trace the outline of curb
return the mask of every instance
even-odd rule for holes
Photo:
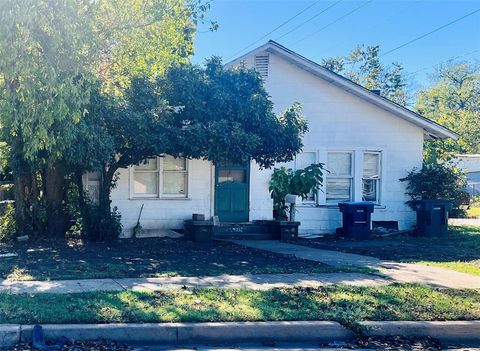
[[[230,342],[234,343],[249,342],[290,341],[317,341],[322,342],[347,340],[354,337],[354,333],[336,322],[324,321],[283,321],[281,322],[237,322],[215,323],[170,323],[118,324],[88,324],[42,325],[44,332],[45,339],[56,339],[63,336],[73,340],[84,339],[96,339],[101,338],[110,339],[129,344],[166,344],[171,345],[216,342]],[[18,343],[26,343],[31,342],[33,325],[0,325],[0,347],[12,346]]]
[[[179,345],[202,343],[242,343],[253,342],[257,343],[273,341],[311,341],[322,342],[343,341],[356,337],[355,333],[338,323],[329,321],[273,321],[271,322],[178,323],[152,323],[132,324],[128,323],[106,324],[58,324],[42,325],[46,339],[56,339],[63,336],[73,340],[102,338],[115,340],[127,344],[156,344]],[[368,321],[359,323],[365,336],[394,336],[398,335],[414,337],[424,337],[428,336],[445,342],[476,343],[480,342],[480,320],[475,321]],[[0,328],[0,347],[6,347],[21,343],[31,342],[33,325],[3,324]]]
[[[385,321],[381,322],[377,321],[372,321],[360,322],[363,331],[366,336],[392,336],[399,335],[413,337],[423,337],[428,336],[446,342],[452,341],[466,343],[476,343],[480,342],[480,321],[475,321]]]

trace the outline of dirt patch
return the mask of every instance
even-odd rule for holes
[[[368,240],[353,240],[331,236],[313,239],[298,239],[295,243],[301,245],[317,248],[371,256],[386,260],[392,260],[404,262],[419,261],[436,261],[440,262],[461,261],[474,261],[480,259],[480,228],[464,227],[453,227],[448,237],[434,237],[430,238],[422,237],[415,237],[407,234],[385,238],[375,238]]]
[[[225,242],[201,243],[190,242],[183,239],[159,238],[149,238],[147,239],[125,239],[107,243],[88,243],[77,240],[46,240],[1,246],[1,251],[18,253],[18,257],[0,258],[0,276],[5,279],[16,280],[44,280],[139,277],[175,276],[212,276],[226,274],[295,273],[293,272],[309,273],[332,272],[333,268],[319,263],[253,249]]]

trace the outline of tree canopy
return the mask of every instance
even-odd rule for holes
[[[426,144],[426,158],[448,158],[456,153],[480,153],[480,66],[468,63],[461,63],[448,65],[438,68],[434,76],[434,82],[432,86],[419,92],[415,107],[419,113],[449,128],[458,133],[460,137],[458,141],[450,139],[435,141],[431,141]]]
[[[347,55],[323,59],[321,65],[329,69],[346,77],[370,90],[379,90],[381,95],[393,101],[402,105],[406,105],[409,99],[407,91],[407,81],[401,64],[395,62],[388,66],[381,63],[379,54],[380,50],[380,46],[366,46],[360,45]]]
[[[91,91],[100,85],[104,91],[113,96],[120,96],[129,86],[133,78],[139,74],[153,80],[172,65],[187,62],[193,51],[193,38],[197,22],[204,20],[203,14],[209,6],[200,0],[94,0],[5,0],[0,2],[0,97],[0,124],[2,139],[7,143],[15,180],[16,212],[18,222],[24,222],[41,211],[32,211],[34,204],[46,198],[49,219],[45,222],[49,225],[57,218],[62,217],[64,184],[72,148],[79,148],[74,144],[85,125],[80,123],[87,112],[87,106],[91,106]],[[20,225],[19,230],[26,233],[29,229]]]
[[[278,116],[274,115],[272,103],[260,77],[256,71],[242,66],[234,69],[225,69],[219,58],[212,58],[202,67],[191,65],[178,66],[168,70],[165,76],[159,79],[159,88],[165,100],[169,102],[173,110],[169,124],[174,129],[181,146],[181,155],[188,157],[203,158],[214,161],[246,161],[253,158],[261,167],[270,167],[276,162],[290,161],[302,146],[302,137],[307,130],[307,123],[301,116],[300,104],[295,104]]]

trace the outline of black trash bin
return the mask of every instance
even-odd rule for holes
[[[448,235],[448,213],[452,208],[452,202],[447,200],[419,200],[414,202],[414,208],[417,214],[417,235],[422,236],[444,236]]]
[[[340,211],[343,215],[343,224],[342,231],[344,236],[355,239],[368,239],[371,235],[371,215],[374,211],[374,202],[367,201],[363,202],[343,202],[338,204]]]

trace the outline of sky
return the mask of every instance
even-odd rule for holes
[[[475,11],[480,9],[480,0],[453,0],[447,1],[419,0],[226,0],[213,0],[207,18],[218,23],[219,29],[211,33],[205,24],[199,26],[195,44],[196,53],[193,58],[194,63],[203,63],[205,59],[213,55],[221,56],[227,62],[263,44],[270,39],[277,41],[288,48],[318,63],[323,58],[347,54],[358,45],[379,45],[381,52],[386,53],[381,59],[386,65],[395,62],[402,64],[416,86],[420,88],[428,85],[435,68],[453,58],[462,61],[480,60],[480,11],[425,37],[392,52],[388,51]],[[262,39],[268,33],[288,20],[289,22]],[[305,11],[292,19],[296,14]]]

